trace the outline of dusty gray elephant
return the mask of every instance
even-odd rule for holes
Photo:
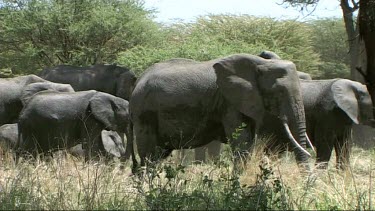
[[[27,75],[25,76],[21,76],[13,78],[0,78],[0,125],[13,123],[17,121],[19,114],[23,107],[21,100],[21,96],[24,89],[27,85],[38,82],[45,82],[47,81],[35,75]]]
[[[47,91],[66,92],[74,92],[74,90],[71,85],[67,84],[63,84],[51,82],[36,82],[38,83],[33,83],[26,86],[22,92],[21,95],[21,101],[23,106],[36,94],[37,94],[43,91]]]
[[[101,134],[103,130],[111,130],[126,133],[129,141],[133,141],[128,136],[132,137],[132,132],[129,128],[129,116],[128,101],[106,93],[91,90],[86,91],[67,93],[47,91],[41,92],[32,97],[21,112],[19,120],[19,140],[17,150],[17,158],[25,152],[30,153],[35,157],[39,153],[47,153],[62,149],[66,149],[81,143],[85,151],[85,156],[86,160],[105,152],[105,147],[100,139]],[[123,158],[125,151],[122,142],[113,142],[112,144],[114,151],[110,154],[120,154]]]
[[[326,168],[331,156],[333,148],[336,154],[336,163],[338,168],[344,169],[349,163],[349,155],[350,150],[349,143],[352,126],[355,124],[373,125],[372,104],[370,96],[365,85],[358,82],[345,79],[334,79],[330,80],[323,80],[301,81],[303,99],[306,115],[307,131],[312,143],[316,147],[317,156],[316,161],[319,165],[319,167]],[[264,121],[264,125],[259,129],[260,134],[269,136],[271,134],[275,135],[274,140],[268,147],[272,150],[284,151],[287,145],[287,138],[282,128],[281,122],[272,114],[266,114]]]
[[[43,78],[53,82],[64,83],[71,84],[73,88],[77,91],[97,90],[103,92],[128,100],[134,88],[136,80],[136,77],[133,72],[126,68],[115,65],[97,64],[90,66],[84,67],[80,67],[68,65],[60,65],[50,68],[43,70],[39,75]],[[127,157],[131,156],[131,152],[127,151],[126,156]],[[129,141],[126,148],[129,149],[131,148]],[[119,134],[123,137],[125,134]]]
[[[284,123],[285,128],[290,134],[290,139],[296,146],[295,150],[297,162],[305,164],[310,154],[305,150],[306,146],[305,116],[302,101],[299,82],[295,66],[292,62],[281,60],[268,60],[257,56],[245,54],[239,54],[204,62],[198,62],[182,59],[175,59],[155,64],[149,68],[138,81],[130,100],[130,108],[139,155],[141,159],[141,165],[145,165],[146,159],[156,160],[167,156],[175,149],[200,147],[214,140],[227,141],[226,137],[230,138],[230,143],[237,159],[239,154],[245,154],[249,152],[256,131],[263,118],[264,111],[268,111],[280,117]],[[239,137],[234,140],[233,132],[243,123]]]
[[[206,162],[206,152],[210,159],[218,159],[220,155],[222,144],[222,143],[218,141],[214,141],[202,147],[199,147],[194,150],[195,157],[195,161]],[[259,56],[266,59],[281,59],[278,55],[273,52],[269,51],[263,51]],[[297,70],[297,74],[300,80],[312,80],[310,74],[298,71]],[[182,155],[181,156],[183,157],[185,153],[184,150],[181,150]]]
[[[135,82],[136,78],[133,72],[126,68],[115,65],[98,64],[90,66],[84,67],[80,67],[68,65],[60,65],[53,67],[45,69],[41,72],[39,74],[40,77],[53,82],[66,84],[70,84],[76,91],[80,91],[95,90],[103,92],[128,100],[134,87]]]

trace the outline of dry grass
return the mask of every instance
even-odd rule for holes
[[[228,155],[224,152],[218,166],[212,163],[206,164],[192,164],[185,167],[180,167],[175,159],[169,159],[144,173],[142,177],[138,177],[131,174],[129,162],[123,170],[118,161],[107,165],[101,162],[88,164],[72,156],[58,156],[49,162],[39,161],[35,163],[23,162],[16,166],[10,158],[3,160],[0,167],[0,209],[147,209],[161,208],[170,209],[235,209],[248,208],[246,197],[252,197],[254,192],[256,197],[263,194],[268,197],[262,203],[267,203],[262,207],[249,207],[261,209],[265,207],[272,209],[301,209],[305,210],[328,209],[342,209],[346,210],[375,208],[375,194],[373,189],[375,169],[374,165],[375,151],[356,148],[352,151],[350,168],[346,171],[337,171],[334,167],[334,161],[330,163],[328,171],[315,169],[312,173],[301,173],[296,165],[293,154],[287,153],[277,159],[273,157],[266,157],[258,147],[247,162],[245,171],[240,175],[233,175],[231,162]],[[240,186],[233,187],[236,183]]]

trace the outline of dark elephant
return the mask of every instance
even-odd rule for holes
[[[84,67],[80,67],[68,65],[60,65],[53,67],[45,69],[41,72],[39,74],[40,77],[53,82],[66,84],[70,84],[76,91],[80,91],[95,90],[103,92],[128,100],[134,87],[135,82],[136,78],[133,72],[126,68],[115,65],[98,64],[90,66]]]
[[[52,152],[61,149],[66,149],[81,143],[85,151],[86,160],[93,158],[93,152],[95,157],[106,150],[100,137],[103,130],[110,130],[128,134],[132,134],[129,128],[129,116],[128,101],[106,93],[91,90],[71,93],[53,92],[40,92],[32,97],[21,112],[19,120],[19,134],[18,155],[25,152],[31,153],[34,157],[39,153]],[[113,149],[118,151],[111,153],[120,154],[124,158],[125,151],[122,142],[112,142]],[[129,137],[128,140],[133,141]]]
[[[360,83],[345,79],[332,79],[330,80],[313,80],[311,81],[301,80],[301,85],[304,105],[306,116],[307,133],[311,139],[312,144],[315,146],[317,154],[316,161],[319,167],[326,168],[331,156],[333,148],[336,154],[336,163],[338,168],[345,168],[349,163],[349,155],[350,149],[348,140],[350,140],[352,126],[355,124],[373,125],[372,104],[371,99],[366,87]],[[274,141],[268,145],[269,150],[276,151],[284,151],[287,146],[287,138],[282,128],[281,122],[273,115],[269,113],[265,115],[264,124],[260,129],[260,134],[268,136],[274,134]]]
[[[15,123],[17,121],[19,114],[23,107],[21,100],[21,96],[24,89],[27,85],[38,82],[45,82],[47,81],[35,75],[28,75],[24,76],[21,76],[13,78],[0,78],[0,125],[7,124]]]
[[[141,159],[141,165],[145,165],[145,159],[155,160],[168,156],[174,149],[193,148],[200,147],[214,140],[227,141],[227,136],[238,160],[239,156],[249,152],[256,131],[262,121],[264,112],[268,111],[280,117],[284,123],[285,130],[289,132],[291,141],[296,145],[295,149],[297,161],[304,165],[309,155],[305,149],[307,140],[305,128],[305,117],[299,83],[295,65],[291,61],[277,60],[268,60],[257,56],[245,54],[239,54],[204,62],[198,62],[182,59],[175,59],[155,64],[148,69],[139,79],[130,100],[130,108],[139,155]],[[233,133],[240,125],[243,129],[235,137]]]
[[[3,152],[1,153],[3,154],[7,151],[12,152],[16,149],[18,142],[19,133],[18,132],[18,123],[12,124],[6,124],[0,127],[0,148]],[[120,151],[125,151],[123,146],[121,137],[114,131],[110,131],[104,130],[101,133],[101,139],[103,143],[103,146],[107,154],[106,155],[117,157],[121,157]],[[82,148],[81,143],[75,146],[68,149],[67,152],[75,156],[84,157],[85,152]]]

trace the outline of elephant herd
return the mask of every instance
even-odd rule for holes
[[[334,148],[337,155],[337,163],[342,169],[349,160],[349,149],[347,141],[353,124],[361,124],[372,125],[373,120],[371,99],[365,85],[346,79],[314,80],[306,73],[297,71],[294,63],[281,58],[273,52],[265,51],[258,55],[236,54],[208,61],[200,62],[188,59],[173,59],[157,63],[145,70],[144,74],[137,79],[134,74],[126,68],[115,65],[95,65],[87,67],[78,67],[67,65],[61,65],[43,70],[38,76],[30,75],[0,80],[0,148],[14,150],[16,159],[28,156],[35,157],[39,154],[49,154],[60,149],[72,149],[80,146],[87,161],[100,155],[113,156],[125,159],[132,158],[134,170],[138,165],[134,150],[137,150],[141,166],[145,165],[150,161],[157,161],[170,155],[173,150],[195,148],[198,157],[206,153],[200,147],[207,145],[212,153],[219,155],[220,143],[230,143],[236,162],[250,152],[256,136],[274,134],[274,140],[267,145],[269,151],[288,148],[293,149],[298,164],[305,165],[311,155],[307,148],[316,149],[318,163],[327,163]]]

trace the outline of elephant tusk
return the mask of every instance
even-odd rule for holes
[[[306,132],[305,131],[305,135],[308,143],[310,147],[311,147],[315,154],[316,154],[316,151],[309,138]]]
[[[283,123],[283,125],[287,133],[288,137],[291,141],[298,149],[302,151],[306,154],[311,157],[311,154],[307,151],[296,141],[291,133],[291,132],[288,125],[286,124],[288,123]]]

